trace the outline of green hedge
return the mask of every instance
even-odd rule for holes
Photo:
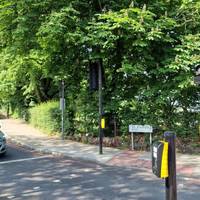
[[[49,134],[56,134],[61,132],[61,111],[59,108],[59,102],[57,101],[47,101],[49,102],[39,104],[29,109],[29,115],[28,119],[29,123],[38,128]],[[85,105],[83,110],[79,107],[75,110],[74,107],[70,107],[68,106],[65,111],[64,116],[64,131],[65,135],[83,134],[88,133],[92,134],[93,135],[98,135],[98,111],[95,112],[95,114],[89,109],[87,112],[85,109]],[[75,105],[74,103],[73,106]]]
[[[52,134],[60,132],[61,116],[61,112],[59,108],[59,102],[57,101],[51,101],[37,105],[29,110],[29,123],[38,128],[48,133],[48,134]]]

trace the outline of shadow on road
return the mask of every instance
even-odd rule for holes
[[[106,166],[88,162],[84,163],[77,160],[70,160],[66,158],[47,158],[49,159],[44,159],[12,164],[4,166],[0,165],[0,177],[4,184],[0,186],[0,190],[1,192],[0,197],[6,197],[13,195],[15,200],[31,199],[44,200],[42,199],[55,200],[60,200],[64,199],[71,200],[111,200],[109,199],[118,200],[164,200],[164,180],[155,178],[150,172],[138,169],[129,169],[121,167]],[[178,199],[185,200],[198,200],[200,193],[197,188],[188,188],[184,187],[179,189]]]

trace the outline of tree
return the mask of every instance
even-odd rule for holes
[[[0,60],[0,76],[1,82],[0,89],[1,95],[0,100],[1,104],[11,104],[13,108],[22,107],[27,110],[31,101],[38,103],[58,98],[59,94],[59,80],[65,80],[68,117],[70,118],[72,132],[85,129],[76,124],[87,115],[90,121],[95,116],[97,103],[97,93],[90,94],[87,85],[89,59],[103,59],[106,81],[104,88],[104,102],[106,111],[117,116],[122,133],[126,133],[128,123],[149,123],[156,126],[160,126],[164,129],[176,129],[180,134],[188,135],[197,130],[197,120],[199,115],[196,111],[199,105],[199,94],[198,89],[193,80],[195,66],[200,63],[199,48],[200,3],[198,1],[180,0],[169,1],[159,0],[148,1],[144,0],[122,0],[118,1],[102,0],[95,1],[65,0],[56,1],[50,0],[40,1],[32,0],[28,1],[24,0],[12,1],[2,0],[0,4]],[[91,55],[87,54],[90,48],[94,49]],[[93,120],[93,127],[98,122]],[[191,122],[188,122],[187,118],[191,118]]]

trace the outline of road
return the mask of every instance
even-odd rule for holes
[[[164,200],[164,184],[162,180],[156,178],[148,171],[138,169],[117,167],[101,165],[90,162],[80,161],[64,157],[57,157],[50,155],[37,153],[23,148],[9,142],[9,148],[6,156],[0,158],[0,200],[6,200],[10,199],[19,200],[111,200]],[[194,187],[186,188],[182,182],[183,187],[179,189],[178,199],[183,200],[198,200],[200,195],[199,188]]]

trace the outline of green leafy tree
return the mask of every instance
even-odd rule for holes
[[[31,0],[12,0],[1,0],[0,5],[0,81],[0,101],[2,105],[11,105],[12,108],[24,111],[30,107],[31,102],[39,103],[59,98],[59,84],[61,80],[65,80],[65,93],[69,126],[68,132],[74,133],[78,131],[83,132],[95,132],[98,122],[97,116],[98,100],[98,93],[91,94],[88,89],[88,71],[89,59],[102,59],[105,72],[105,84],[103,90],[105,111],[118,118],[118,127],[121,133],[126,133],[128,124],[133,123],[150,124],[167,129],[176,130],[179,135],[187,136],[192,135],[197,136],[199,101],[198,87],[193,83],[194,70],[200,62],[199,52],[200,46],[200,37],[199,33],[200,27],[200,5],[199,1],[179,0],[170,1],[162,0],[121,0],[117,1],[103,0],[91,1],[81,0],[62,0],[58,1],[48,0],[43,1]]]

